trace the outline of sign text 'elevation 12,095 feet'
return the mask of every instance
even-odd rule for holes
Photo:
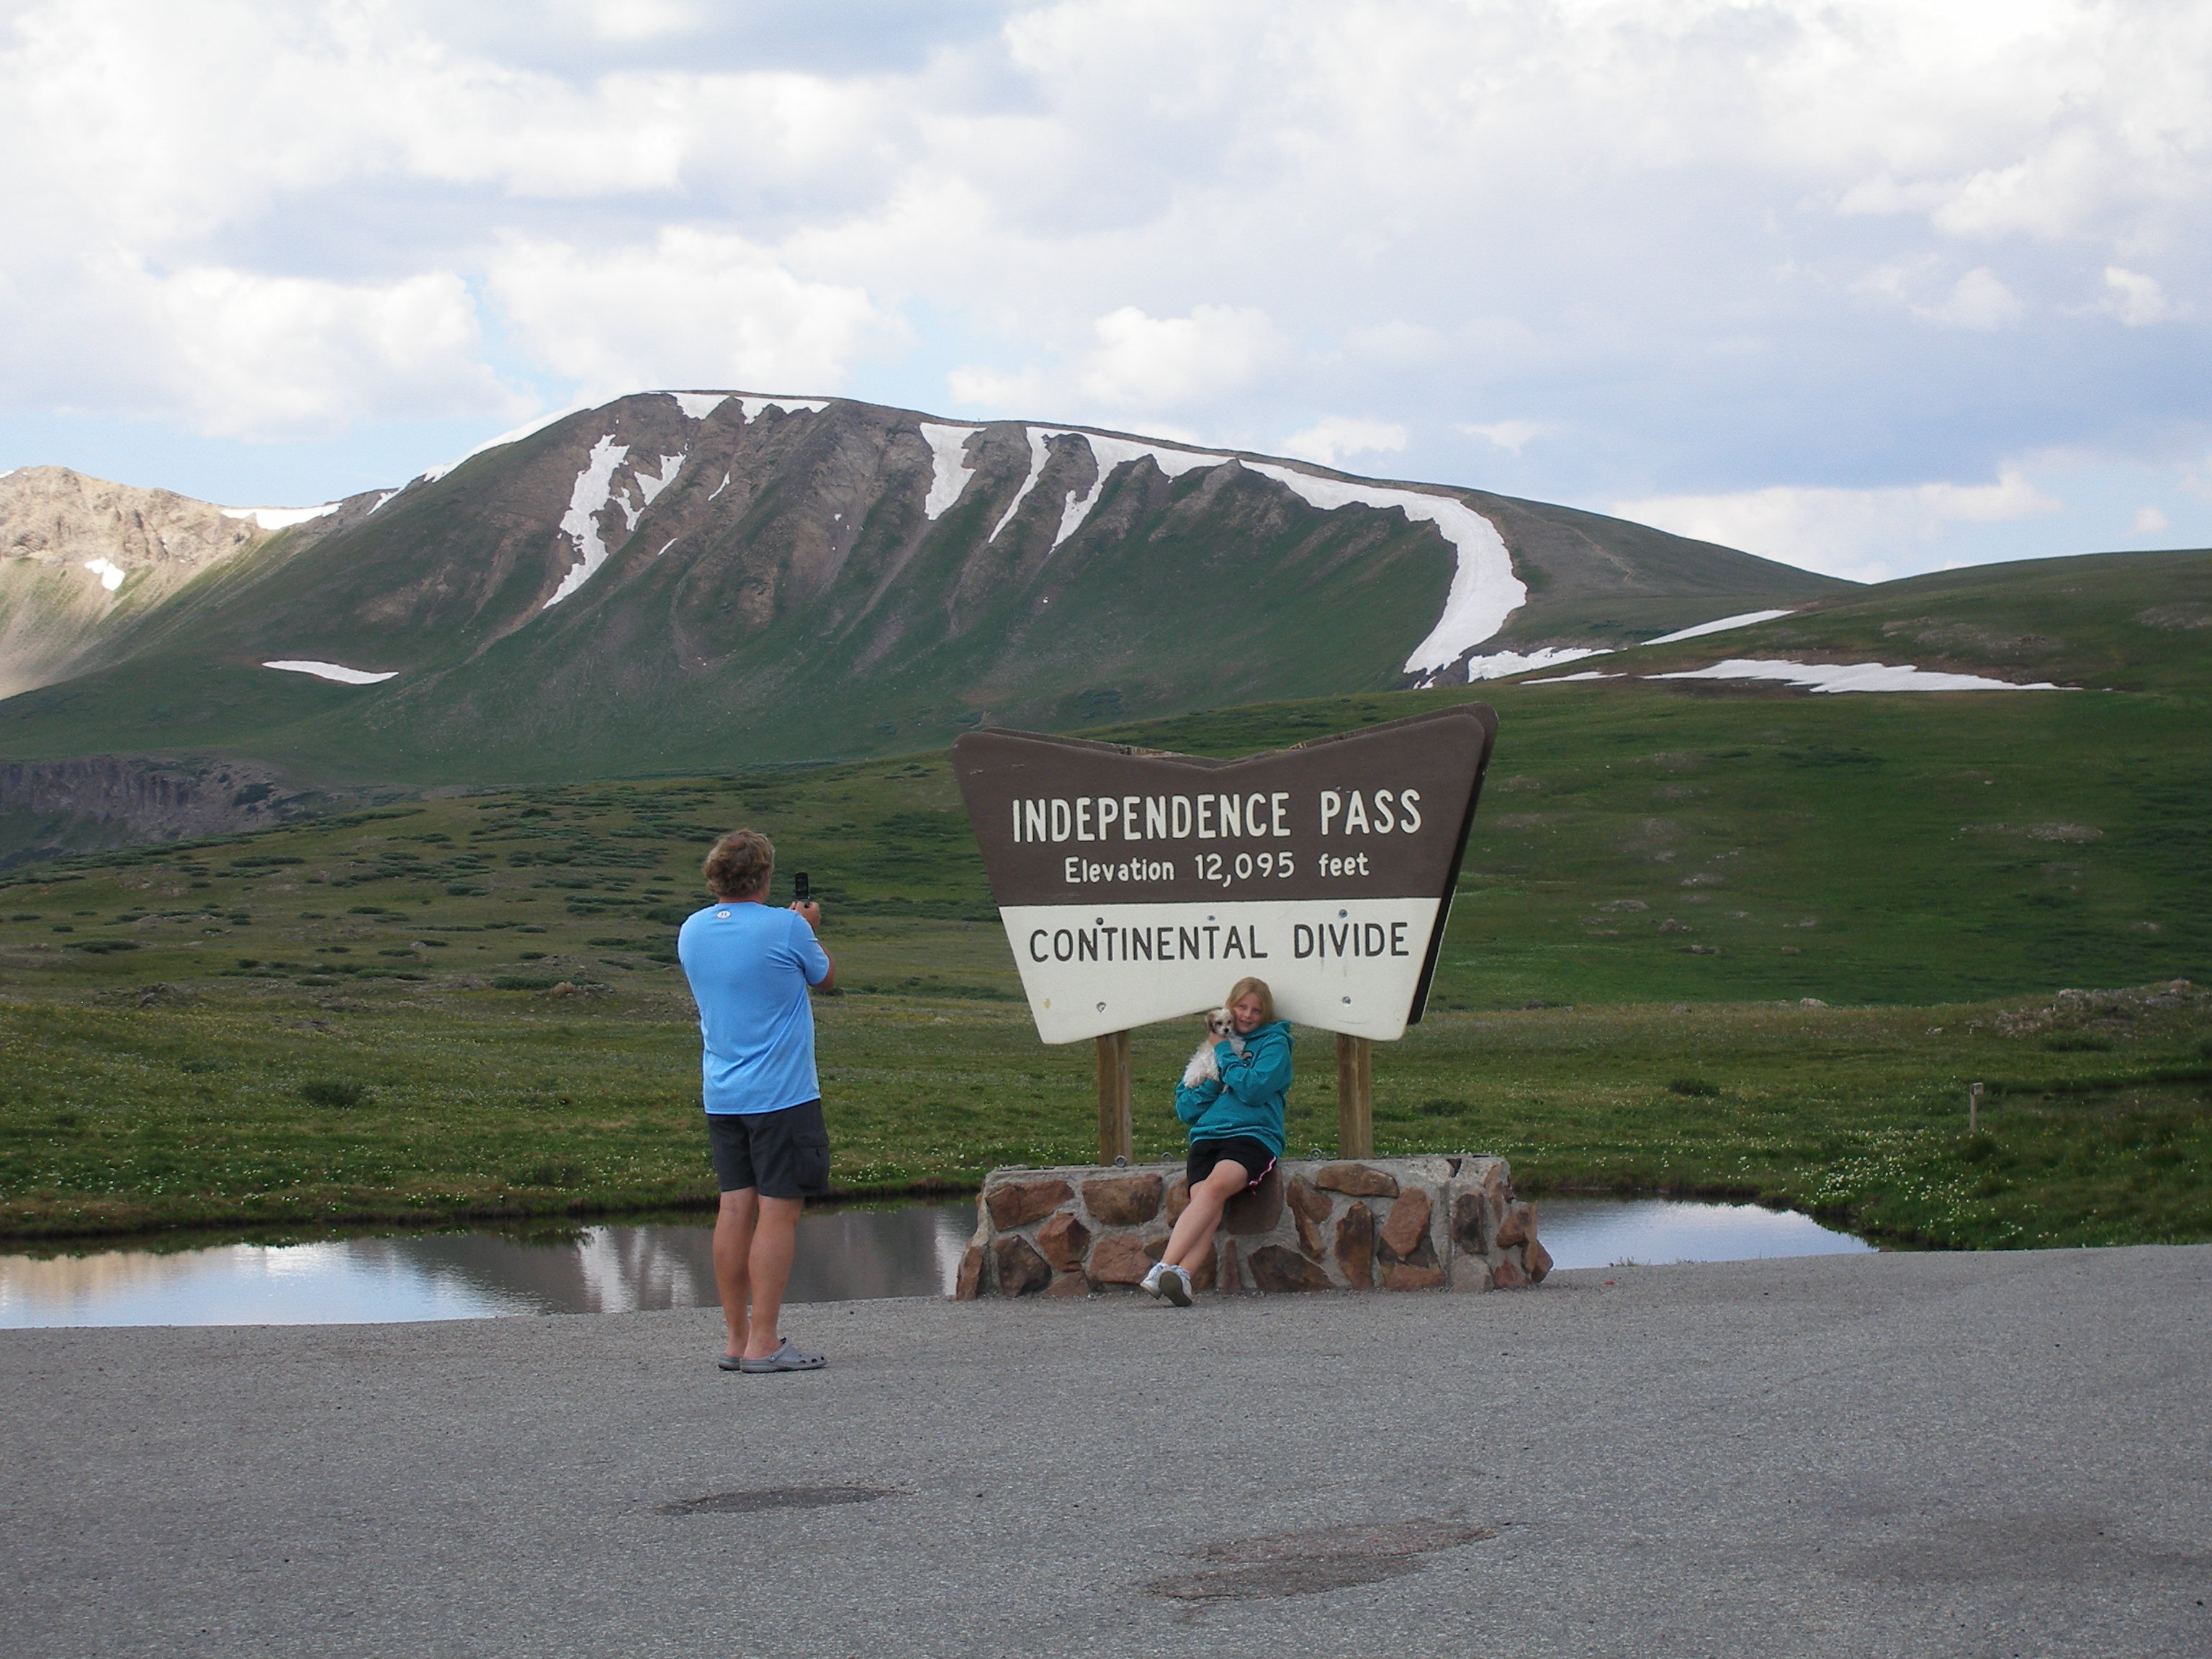
[[[1420,1018],[1496,726],[1493,711],[1479,703],[1435,712],[1231,763],[1018,732],[972,732],[954,745],[954,767],[1041,1036],[1048,1043],[1076,1041],[1218,1006],[1237,978],[1255,975],[1271,986],[1280,1017],[1316,1028],[1389,1041]]]

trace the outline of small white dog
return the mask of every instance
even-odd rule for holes
[[[1226,1006],[1208,1011],[1203,1018],[1208,1033],[1188,1063],[1182,1079],[1185,1086],[1194,1086],[1208,1080],[1219,1080],[1220,1075],[1215,1053],[1216,1045],[1225,1039],[1237,1054],[1243,1054],[1246,1046],[1243,1039],[1236,1031],[1233,1017]]]

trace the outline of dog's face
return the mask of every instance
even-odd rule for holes
[[[1206,1029],[1217,1040],[1227,1038],[1235,1031],[1234,1019],[1226,1007],[1209,1010],[1203,1018]]]

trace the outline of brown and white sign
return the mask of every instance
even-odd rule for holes
[[[1389,1041],[1420,1018],[1496,726],[1493,711],[1474,703],[1231,763],[1019,732],[969,732],[954,744],[954,767],[1042,1039],[1063,1043],[1218,1006],[1233,981],[1249,974],[1267,981],[1282,1018],[1318,1028]]]

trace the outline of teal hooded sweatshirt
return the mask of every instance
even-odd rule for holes
[[[1215,1056],[1222,1078],[1194,1085],[1178,1085],[1174,1103],[1178,1118],[1188,1127],[1191,1143],[1247,1136],[1262,1142],[1277,1158],[1284,1152],[1285,1094],[1292,1080],[1292,1037],[1288,1022],[1279,1021],[1261,1026],[1243,1039],[1245,1052],[1239,1056],[1226,1040],[1216,1045]]]

